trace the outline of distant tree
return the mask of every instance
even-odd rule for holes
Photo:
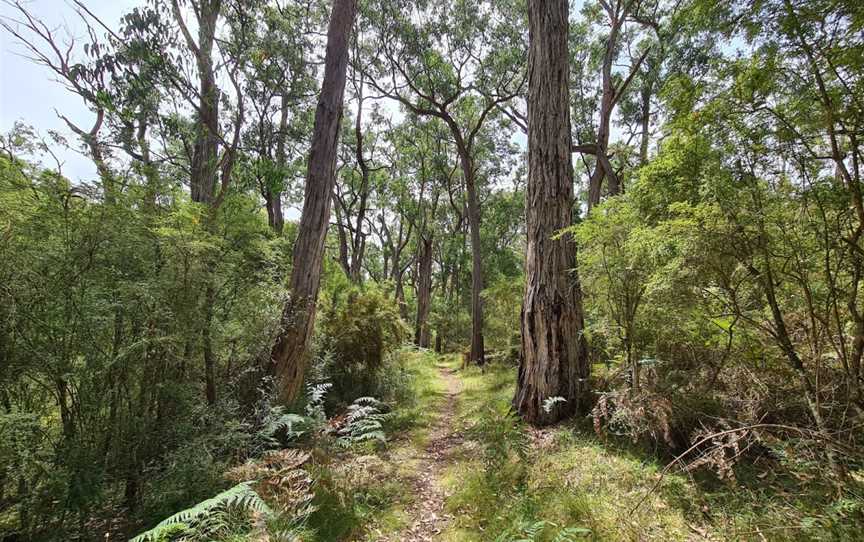
[[[470,231],[472,258],[472,323],[470,360],[481,365],[484,361],[482,289],[484,285],[480,229],[481,214],[476,157],[478,136],[492,114],[500,109],[501,105],[518,96],[524,83],[522,36],[507,17],[515,12],[509,3],[489,3],[441,2],[434,4],[419,2],[398,6],[381,4],[377,32],[378,59],[370,82],[380,94],[397,101],[411,114],[441,119],[450,130],[459,158],[467,199],[467,218]]]

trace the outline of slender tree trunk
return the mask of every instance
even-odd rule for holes
[[[404,272],[398,265],[393,268],[393,277],[395,288],[395,299],[399,309],[400,317],[407,322],[409,321],[409,317],[407,304],[405,300],[404,287]]]
[[[198,25],[198,41],[196,45],[183,20],[179,0],[172,0],[172,9],[175,20],[179,23],[188,47],[195,57],[199,86],[195,134],[190,167],[190,191],[192,201],[210,206],[211,213],[218,205],[215,192],[219,171],[219,150],[221,140],[219,130],[219,104],[220,92],[216,79],[212,55],[216,39],[216,28],[221,8],[221,0],[202,1],[197,15]],[[200,326],[205,372],[205,393],[209,406],[215,402],[214,355],[212,348],[211,330],[215,297],[213,286],[215,262],[207,263],[202,310],[203,316]],[[213,234],[214,226],[212,213],[207,219],[206,228]]]
[[[611,5],[604,5],[609,17],[610,27],[610,33],[607,39],[601,72],[602,80],[602,87],[598,129],[596,145],[596,157],[595,168],[589,182],[589,195],[588,206],[589,210],[600,203],[603,179],[607,179],[609,195],[615,195],[621,192],[620,180],[611,165],[608,153],[609,140],[611,131],[611,116],[620,92],[624,91],[624,86],[618,89],[614,87],[612,70],[617,48],[617,40],[632,3],[627,4],[619,13],[619,7],[617,2]]]
[[[275,187],[268,185],[266,188],[265,200],[267,205],[268,219],[268,224],[276,233],[281,234],[284,228],[284,217],[282,209],[282,191]],[[280,105],[281,109],[280,113],[279,132],[277,135],[276,154],[276,163],[280,172],[284,172],[286,167],[286,159],[285,142],[287,135],[289,106],[287,93],[283,93],[280,100]]]
[[[205,317],[204,326],[202,330],[202,340],[205,371],[205,394],[208,406],[213,406],[216,401],[216,372],[215,368],[216,362],[212,341],[212,326],[216,293],[214,285],[210,282],[206,287],[205,298]],[[208,274],[211,281],[215,273],[215,269],[209,269]]]
[[[348,57],[348,44],[357,9],[357,0],[334,0],[328,31],[323,82],[316,111],[306,182],[304,205],[293,255],[293,267],[290,282],[291,297],[284,307],[280,330],[271,353],[273,369],[279,385],[280,398],[284,402],[295,401],[301,389],[308,359],[308,348],[314,321],[315,309],[321,276],[326,236],[330,215],[331,197],[334,185],[338,136],[343,110],[343,103]]]
[[[347,229],[343,221],[342,212],[340,208],[340,203],[334,190],[333,197],[333,205],[336,218],[336,225],[339,251],[338,260],[346,276],[350,277],[349,249],[348,244],[348,236]]]
[[[483,332],[483,314],[482,291],[484,287],[482,260],[482,250],[480,236],[480,211],[473,160],[471,156],[471,151],[465,144],[457,127],[454,122],[450,127],[456,140],[461,165],[466,186],[468,223],[470,231],[472,262],[472,287],[471,296],[472,318],[471,345],[469,361],[481,365],[485,363],[485,356]]]
[[[518,412],[530,423],[545,424],[554,422],[573,412],[586,412],[590,404],[589,367],[585,337],[580,284],[574,270],[576,263],[576,246],[569,236],[554,238],[557,232],[571,225],[573,180],[569,107],[568,30],[568,0],[529,0],[529,79],[528,124],[529,166],[526,203],[527,221],[526,286],[521,318],[522,353],[514,402]],[[547,413],[543,401],[560,396],[565,402],[555,402]]]
[[[652,80],[648,79],[643,85],[641,89],[641,128],[640,151],[640,165],[645,165],[648,161],[648,155],[650,135],[651,98],[653,87]]]
[[[431,306],[433,238],[421,236],[420,243],[420,252],[417,265],[417,315],[415,327],[415,345],[427,349],[430,345],[430,332],[428,318]]]
[[[139,117],[136,138],[140,152],[141,158],[140,162],[143,175],[146,180],[144,200],[145,213],[151,214],[155,212],[160,185],[160,179],[158,166],[153,161],[151,156],[150,145],[147,134],[148,126],[148,114],[146,109],[142,107]],[[158,251],[158,244],[155,249]]]
[[[69,387],[68,383],[64,377],[58,377],[55,382],[58,404],[60,413],[63,437],[68,441],[75,437],[75,422],[71,408],[70,409]]]
[[[363,226],[367,209],[367,203],[369,190],[370,170],[363,153],[363,145],[362,118],[364,97],[363,93],[364,79],[361,73],[358,89],[358,108],[355,122],[356,150],[356,157],[361,173],[361,183],[356,222],[353,233],[349,276],[352,282],[359,284],[361,280],[361,273],[365,247],[365,236],[363,232]]]

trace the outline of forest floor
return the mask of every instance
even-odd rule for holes
[[[443,407],[436,420],[425,445],[405,447],[393,458],[398,461],[404,461],[407,453],[416,464],[415,471],[411,486],[413,491],[413,502],[406,508],[407,517],[406,526],[397,533],[381,540],[387,540],[413,542],[424,542],[433,540],[444,531],[454,517],[445,510],[445,505],[448,494],[442,483],[442,477],[446,467],[451,463],[454,450],[463,444],[464,439],[461,433],[454,427],[454,423],[461,386],[455,370],[442,365],[438,365],[439,374],[444,383],[446,398]]]
[[[860,540],[846,530],[834,532],[838,514],[830,497],[808,481],[793,480],[779,472],[744,466],[737,480],[722,482],[708,474],[674,472],[662,474],[667,459],[627,443],[602,440],[593,434],[589,420],[577,420],[542,430],[525,427],[509,411],[516,368],[495,363],[483,368],[461,368],[459,357],[409,351],[403,354],[404,371],[412,376],[411,400],[394,410],[394,427],[390,442],[384,447],[356,451],[337,463],[330,482],[339,497],[320,501],[316,540],[480,542],[608,540],[612,541],[829,540]],[[340,516],[332,511],[341,506]]]

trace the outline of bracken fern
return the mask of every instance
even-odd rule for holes
[[[176,531],[177,525],[184,525],[192,527],[198,526],[203,534],[212,534],[222,529],[226,523],[222,520],[229,509],[238,509],[252,512],[267,516],[272,515],[272,510],[253,488],[249,482],[242,482],[223,492],[192,507],[177,513],[167,518],[158,524],[154,528],[136,536],[129,542],[155,542],[164,536]]]

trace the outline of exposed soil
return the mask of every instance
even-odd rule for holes
[[[444,506],[447,495],[441,484],[441,478],[452,454],[463,442],[463,437],[455,429],[453,423],[461,385],[453,370],[439,366],[440,373],[446,384],[446,399],[441,414],[431,430],[429,440],[424,449],[416,451],[412,459],[418,462],[417,473],[412,482],[415,498],[411,505],[405,509],[410,518],[407,528],[394,537],[386,538],[380,540],[415,542],[435,540],[447,527],[453,517],[445,512]]]

